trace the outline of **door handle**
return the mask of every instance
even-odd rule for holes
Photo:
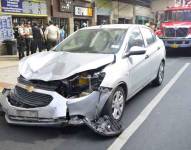
[[[147,55],[146,54],[145,59],[148,59],[149,57],[149,55]]]
[[[157,50],[160,50],[160,47],[157,47]]]

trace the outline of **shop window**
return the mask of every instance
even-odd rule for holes
[[[108,24],[110,24],[110,16],[108,16],[98,15],[97,18],[97,25]]]
[[[66,35],[65,36],[66,38],[69,34],[69,22],[67,18],[59,18],[53,17],[52,20],[54,24],[58,25],[59,29],[60,28],[64,26],[65,33]]]
[[[131,20],[129,19],[123,18],[119,18],[118,21],[119,24],[127,24],[131,23]]]

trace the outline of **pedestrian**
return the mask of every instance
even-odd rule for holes
[[[30,23],[28,22],[25,26],[24,30],[26,43],[26,54],[28,57],[31,51],[31,46],[33,38],[32,31],[32,29]]]
[[[26,45],[25,44],[25,37],[24,28],[24,24],[23,23],[19,26],[18,27],[18,32],[17,41],[17,45],[19,56],[19,60],[23,58],[25,56],[24,53]]]
[[[36,24],[38,23],[34,23],[32,29],[33,40],[31,48],[31,54],[36,53],[38,47],[39,51],[40,53],[43,49],[43,32],[41,28],[39,28],[41,27]]]
[[[18,28],[19,30],[19,26],[16,22],[13,27],[14,34],[14,38],[17,39],[18,39],[19,35]]]
[[[60,30],[60,42],[62,42],[63,41],[65,37],[65,33],[64,26],[62,26]]]
[[[46,28],[45,33],[45,38],[47,45],[47,50],[49,51],[52,47],[56,46],[56,45],[60,38],[59,28],[54,25],[52,21],[49,21],[49,26]]]
[[[83,28],[87,27],[87,23],[85,21],[82,25],[82,29]]]

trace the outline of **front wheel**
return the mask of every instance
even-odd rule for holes
[[[116,88],[109,98],[105,105],[103,109],[103,114],[106,115],[107,115],[113,119],[119,121],[121,118],[122,117],[125,105],[125,92],[123,88],[119,86],[119,87]]]
[[[158,73],[156,78],[154,79],[152,83],[153,83],[154,86],[160,86],[162,83],[164,79],[164,73],[165,63],[162,61],[159,67]]]

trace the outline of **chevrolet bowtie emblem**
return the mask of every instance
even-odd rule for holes
[[[34,87],[33,86],[26,86],[26,90],[31,93],[32,91],[33,93]]]

